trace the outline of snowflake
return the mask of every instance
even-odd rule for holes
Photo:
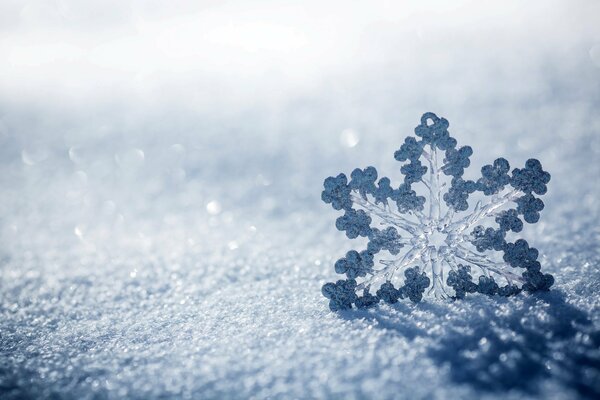
[[[552,275],[541,273],[537,249],[530,247],[524,239],[508,242],[508,236],[523,230],[523,220],[528,223],[536,223],[545,204],[534,195],[545,195],[550,176],[536,159],[528,160],[523,169],[516,168],[510,173],[509,162],[502,157],[481,169],[481,179],[463,180],[464,171],[470,164],[471,146],[457,147],[457,141],[448,134],[448,120],[426,112],[415,130],[416,137],[407,137],[393,157],[404,164],[400,169],[405,181],[397,187],[392,187],[390,179],[384,177],[378,180],[375,167],[353,170],[349,181],[344,174],[325,179],[322,200],[345,213],[336,220],[336,227],[351,239],[362,237],[368,240],[367,248],[359,252],[352,250],[335,263],[335,272],[346,275],[345,280],[324,284],[322,294],[329,299],[331,310],[368,307],[378,304],[380,300],[391,304],[405,298],[418,303],[426,292],[438,298],[463,299],[467,293],[509,296],[525,291],[531,292],[550,289],[554,281]],[[470,196],[480,197],[472,211],[468,214]],[[513,202],[517,208],[509,207]]]

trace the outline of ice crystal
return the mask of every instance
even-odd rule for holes
[[[481,169],[481,178],[474,180],[463,179],[464,170],[469,167],[473,149],[468,146],[457,148],[457,141],[448,133],[449,121],[426,112],[415,130],[416,137],[407,137],[393,158],[404,163],[400,169],[405,181],[395,188],[386,176],[378,180],[377,170],[372,166],[352,171],[349,181],[344,173],[325,179],[322,200],[345,213],[336,220],[336,227],[351,239],[363,237],[368,240],[367,249],[360,251],[352,250],[335,263],[335,271],[348,279],[324,284],[321,293],[330,300],[330,310],[371,307],[381,300],[390,304],[405,298],[418,303],[426,292],[440,298],[462,299],[469,293],[510,296],[525,290],[531,292],[550,289],[554,281],[552,275],[541,273],[537,250],[522,239],[511,242],[508,235],[522,231],[524,222],[536,223],[545,204],[536,195],[545,195],[550,177],[538,160],[529,159],[523,169],[515,168],[511,174],[509,162],[502,157]],[[470,196],[480,196],[472,211],[468,212]]]

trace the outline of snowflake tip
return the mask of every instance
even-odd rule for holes
[[[547,191],[547,185],[551,178],[550,174],[542,169],[541,163],[536,159],[529,159],[526,163],[525,168],[521,169],[517,168],[513,170],[512,177],[510,183],[513,187],[523,192],[528,193],[534,192],[539,195],[544,195]]]
[[[449,122],[444,118],[439,118],[435,113],[427,112],[421,118],[421,124],[415,128],[415,132],[416,136],[421,137],[424,143],[429,144],[442,150],[446,150],[456,146],[456,140],[450,137],[447,129],[449,126]]]
[[[423,138],[423,142],[439,148],[443,150],[456,146],[456,140],[450,137],[448,130],[449,123],[447,119],[443,118],[440,118],[432,112],[427,112],[421,118],[421,124],[415,128],[415,135]]]
[[[493,163],[493,165],[486,165],[481,169],[482,177],[477,182],[477,189],[481,191],[486,195],[491,195],[499,192],[512,181],[508,174],[510,166],[507,160],[503,158],[498,158]]]

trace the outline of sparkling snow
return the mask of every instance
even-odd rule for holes
[[[600,72],[597,54],[600,32],[585,1],[573,10],[569,2],[533,3],[514,18],[510,8],[473,27],[459,17],[464,10],[444,9],[427,21],[417,6],[406,27],[389,17],[356,11],[350,21],[363,23],[346,42],[356,43],[355,58],[346,58],[344,47],[329,64],[315,56],[316,67],[304,66],[307,76],[286,63],[296,55],[271,49],[244,49],[276,66],[264,75],[249,61],[250,77],[234,70],[228,53],[217,54],[229,70],[182,71],[176,80],[154,58],[156,69],[129,75],[126,64],[116,66],[113,78],[97,82],[93,76],[71,75],[73,86],[65,75],[26,64],[27,49],[10,55],[13,64],[0,66],[0,269],[0,398],[381,398],[498,399],[600,397],[600,385]],[[473,295],[455,303],[427,298],[417,305],[407,302],[362,311],[330,312],[320,286],[336,278],[332,263],[356,246],[332,225],[338,214],[319,199],[325,177],[372,164],[398,184],[402,177],[392,155],[427,110],[449,119],[451,136],[475,149],[468,175],[501,155],[517,167],[536,157],[552,175],[540,223],[526,226],[521,236],[539,250],[544,272],[553,273],[556,283],[549,293],[501,298]],[[307,15],[282,12],[299,30]],[[316,39],[293,32],[288,39],[298,45]],[[30,7],[19,16],[35,20],[45,13]],[[75,67],[58,56],[47,63]],[[85,21],[73,2],[71,14]],[[0,43],[3,52],[10,46],[8,39]],[[93,79],[94,92],[83,90]]]

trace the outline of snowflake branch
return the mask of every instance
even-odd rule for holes
[[[430,220],[438,221],[441,213],[441,207],[440,200],[441,202],[440,180],[438,162],[438,155],[436,147],[431,145],[431,154],[427,153],[426,159],[428,160],[430,168],[429,169],[429,185],[423,181],[429,190],[430,194],[430,205],[429,214]]]
[[[442,265],[442,261],[439,256],[437,251],[433,248],[430,247],[427,253],[424,254],[423,259],[424,263],[431,265],[432,281],[432,285],[428,293],[429,294],[433,292],[436,298],[448,298],[449,296],[446,292],[444,288],[443,277],[444,273]]]
[[[523,278],[511,272],[501,269],[504,268],[510,268],[508,264],[495,262],[487,257],[473,252],[459,245],[458,245],[454,255],[463,260],[479,267],[484,270],[490,271],[505,277],[508,281],[515,280],[521,283],[525,282]]]
[[[425,215],[422,211],[415,210],[414,213],[418,220],[421,225],[421,226],[426,225],[428,221],[426,216]]]
[[[491,202],[482,207],[480,202],[478,202],[473,212],[464,218],[452,224],[449,231],[459,234],[472,227],[482,220],[493,215],[502,207],[511,201],[513,201],[517,198],[523,196],[523,193],[518,190],[514,189],[501,196],[495,196],[491,201]]]
[[[452,221],[455,214],[455,212],[454,208],[450,207],[448,207],[447,211],[443,218],[441,220],[441,224],[444,228],[444,232],[446,232],[446,228],[444,227],[451,226]]]
[[[394,260],[381,260],[380,263],[387,266],[386,267],[376,271],[375,270],[372,276],[364,281],[356,287],[357,292],[370,286],[373,282],[393,274],[397,271],[408,266],[418,258],[428,249],[424,247],[420,248],[418,247],[414,247],[401,258]]]
[[[353,193],[351,197],[354,203],[361,207],[370,213],[377,216],[388,223],[404,230],[414,236],[418,236],[422,231],[417,224],[395,213],[391,210],[379,205],[375,204],[359,195]]]
[[[452,270],[457,271],[458,269],[457,263],[456,262],[452,256],[448,256],[450,257],[444,257],[443,260]]]

